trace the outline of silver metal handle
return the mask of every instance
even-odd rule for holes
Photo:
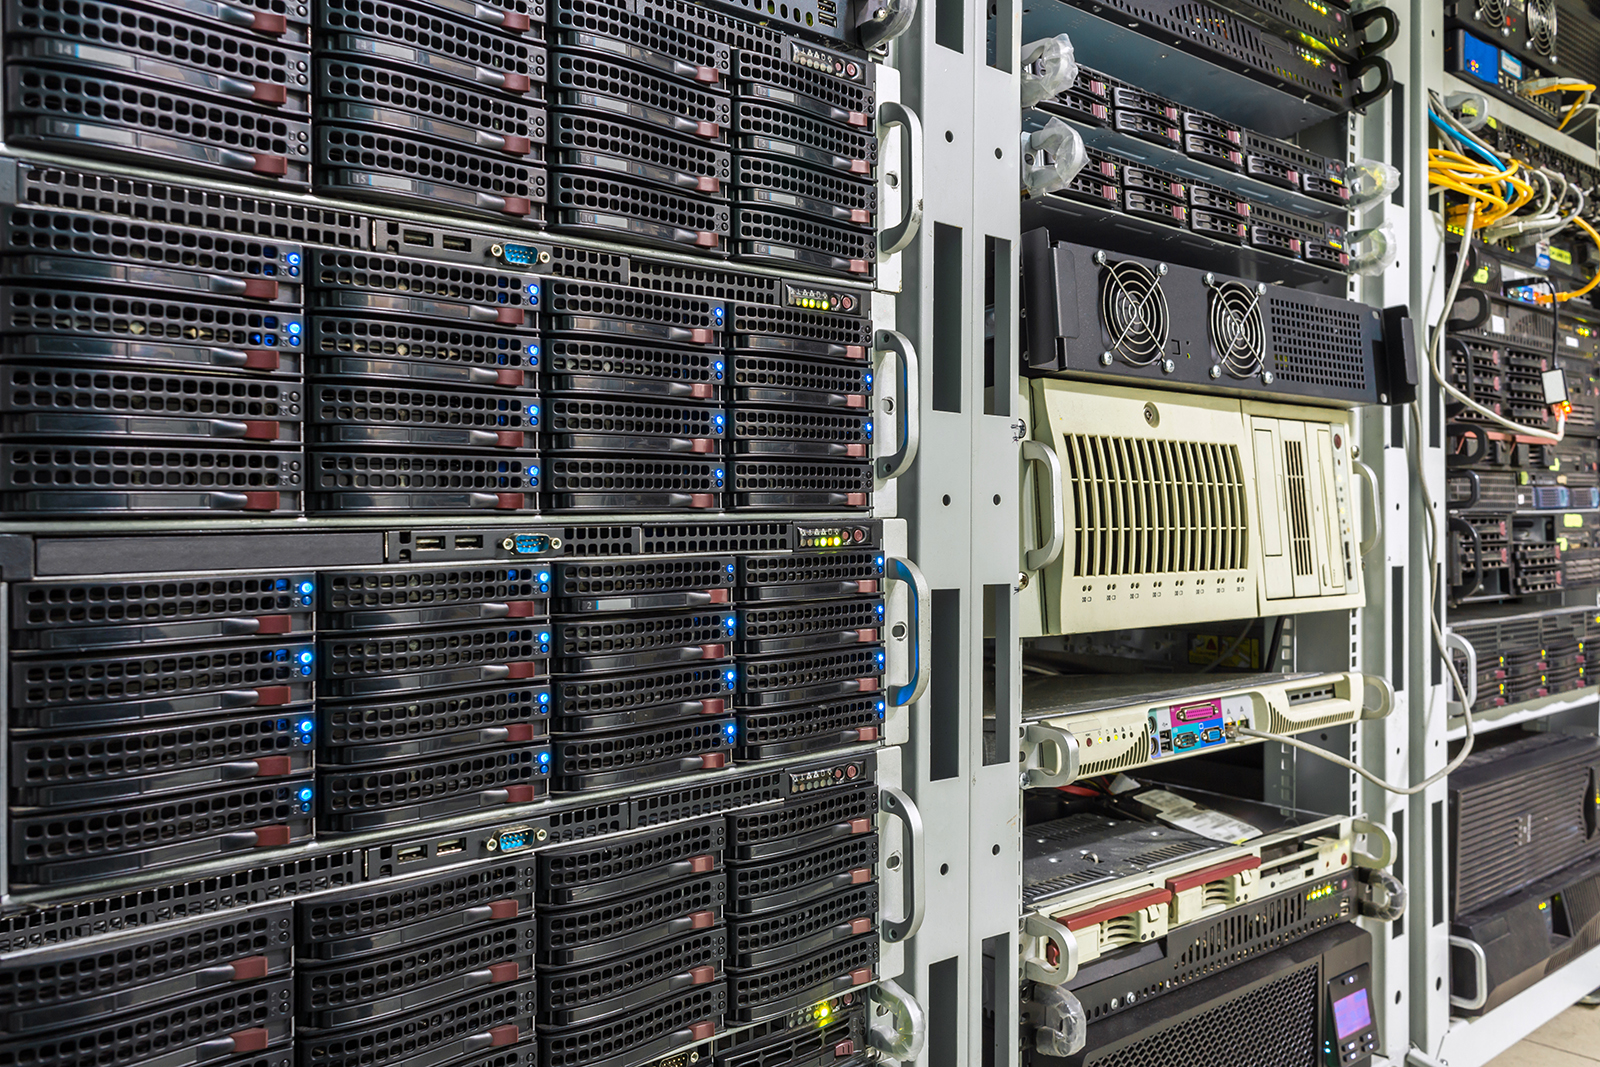
[[[869,993],[875,1009],[870,1014],[869,1044],[887,1057],[902,1062],[918,1059],[923,1049],[926,1035],[926,1018],[921,1004],[894,981],[885,979],[879,982]]]
[[[1363,697],[1361,715],[1361,720],[1372,721],[1388,718],[1394,708],[1394,690],[1390,681],[1379,674],[1358,675],[1362,680]],[[1368,708],[1365,702],[1365,690],[1369,686],[1377,693],[1380,699],[1376,707]]]
[[[931,678],[932,665],[931,650],[931,594],[926,581],[919,568],[912,561],[899,557],[890,557],[886,562],[886,580],[907,583],[913,616],[911,622],[914,645],[910,680],[904,685],[893,687],[889,695],[889,703],[896,707],[903,707],[913,703],[923,696]]]
[[[1352,858],[1356,867],[1366,869],[1377,870],[1386,869],[1392,864],[1396,851],[1396,843],[1392,832],[1383,824],[1361,819],[1352,819],[1352,832],[1357,835],[1366,835],[1369,839],[1369,845],[1374,838],[1382,847],[1378,855],[1372,855],[1353,848]]]
[[[1460,652],[1467,658],[1467,669],[1462,680],[1468,690],[1462,695],[1464,702],[1464,712],[1468,713],[1477,703],[1477,655],[1475,647],[1468,641],[1451,630],[1445,629],[1445,643],[1447,651],[1452,649]]]
[[[904,827],[903,844],[905,856],[905,873],[902,879],[903,909],[900,918],[883,917],[881,924],[884,940],[896,943],[904,942],[914,936],[922,924],[926,911],[925,878],[919,858],[923,846],[924,826],[920,813],[908,796],[898,788],[885,786],[879,790],[880,811],[901,821]]]
[[[1474,995],[1469,998],[1461,997],[1452,992],[1448,1000],[1452,1007],[1468,1010],[1480,1009],[1486,1003],[1488,992],[1488,972],[1486,955],[1482,946],[1468,938],[1449,934],[1449,943],[1452,948],[1466,951],[1473,958],[1474,974]]]
[[[1044,481],[1048,487],[1049,534],[1043,545],[1024,551],[1023,570],[1030,573],[1039,571],[1058,560],[1063,548],[1066,521],[1062,483],[1063,473],[1059,457],[1049,445],[1031,439],[1022,441],[1021,454],[1024,462],[1045,465]]]
[[[903,385],[898,391],[899,416],[896,420],[902,434],[897,450],[891,455],[879,459],[879,477],[885,481],[898,477],[906,472],[916,457],[920,442],[920,366],[914,345],[902,333],[892,330],[878,330],[875,335],[875,350],[886,355],[897,356],[904,374]],[[875,370],[876,380],[882,381],[885,360],[880,360]]]
[[[1072,784],[1078,778],[1080,763],[1078,740],[1071,732],[1043,723],[1030,723],[1024,729],[1022,744],[1026,758],[1025,774],[1029,788],[1053,788]]]
[[[898,101],[885,101],[879,104],[877,119],[879,134],[889,127],[900,126],[905,132],[905,211],[900,221],[879,233],[879,250],[881,255],[891,255],[904,249],[919,232],[924,212],[922,193],[924,186],[923,132],[920,120],[914,112]]]
[[[1040,955],[1030,953],[1024,964],[1024,978],[1049,985],[1062,985],[1076,977],[1079,965],[1079,947],[1075,936],[1063,924],[1041,915],[1029,914],[1024,918],[1024,934],[1044,940],[1046,947],[1043,952],[1048,953],[1048,945],[1055,944],[1059,955],[1058,961],[1053,965]]]
[[[1362,541],[1360,547],[1360,556],[1365,557],[1381,541],[1383,530],[1383,511],[1381,493],[1375,473],[1367,464],[1360,460],[1352,460],[1353,468],[1370,492],[1373,506],[1372,510],[1373,528],[1370,538]]]

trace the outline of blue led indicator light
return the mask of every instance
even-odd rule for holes
[[[307,581],[301,583],[299,587],[301,593],[311,593],[314,589],[314,583]]]
[[[289,253],[286,257],[287,263],[291,265],[300,265],[302,257],[299,253]]]
[[[303,719],[298,723],[298,727],[301,732],[311,732],[314,728],[314,722],[309,719]]]
[[[538,575],[538,580],[541,582],[548,582],[551,576],[549,571],[541,571]]]
[[[729,574],[733,574],[735,571],[735,567],[732,563],[726,566],[726,572]]]
[[[313,661],[314,655],[312,651],[308,650],[305,650],[299,653],[299,660],[303,663],[310,663]]]
[[[308,801],[313,797],[313,790],[309,787],[304,787],[299,792],[299,800]]]
[[[286,328],[288,333],[293,334],[298,334],[302,332],[303,326],[297,322],[289,322]]]

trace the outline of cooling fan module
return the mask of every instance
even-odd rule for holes
[[[1528,0],[1526,10],[1529,46],[1542,56],[1553,57],[1555,49],[1555,40],[1558,27],[1558,17],[1556,0]]]
[[[1262,372],[1265,353],[1265,334],[1262,307],[1265,286],[1260,284],[1253,286],[1236,281],[1217,282],[1209,273],[1204,280],[1209,290],[1208,303],[1208,322],[1210,335],[1219,367],[1233,377],[1241,379],[1252,377]]]
[[[1095,258],[1101,265],[1100,316],[1109,347],[1102,361],[1109,363],[1113,354],[1133,366],[1147,366],[1159,360],[1164,353],[1170,333],[1170,312],[1159,278],[1168,271],[1164,263],[1153,270],[1135,261],[1109,262],[1101,252]]]

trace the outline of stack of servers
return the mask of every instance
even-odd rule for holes
[[[319,826],[326,831],[362,831],[528,803],[549,794],[550,751],[545,741],[550,637],[548,614],[549,572],[544,566],[474,566],[326,573],[321,618],[325,679],[320,704],[328,723],[325,766],[321,769]]]
[[[359,252],[314,252],[311,271],[315,360],[309,389],[311,509],[316,511],[453,512],[537,510],[540,479],[538,436],[541,414],[534,370],[539,353],[538,316],[541,282],[531,275]]]
[[[781,304],[741,302],[731,312],[734,407],[732,418],[734,507],[741,510],[864,510],[870,507],[874,483],[871,355],[874,349],[869,296],[863,293],[782,282]]]
[[[688,559],[555,562],[557,674],[553,683],[554,786],[559,793],[611,788],[727,766],[737,729],[730,705],[738,680],[731,653],[738,620],[731,607],[737,571],[734,557],[713,556]]]
[[[236,915],[223,915],[160,931],[143,931],[7,955],[0,965],[0,1036],[6,1062],[37,1067],[82,1067],[89,1064],[159,1064],[163,1067],[194,1067],[219,1061],[240,1067],[290,1067],[293,1061],[292,910],[285,904]]]
[[[680,250],[725,253],[730,226],[729,185],[732,174],[729,149],[731,51],[725,41],[731,20],[703,8],[676,0],[554,0],[551,123],[552,224],[558,228]]]
[[[302,252],[300,246],[173,225],[127,221],[82,210],[18,204],[5,208],[0,273],[6,351],[0,362],[0,513],[86,516],[127,514],[208,515],[299,511],[303,479]]]
[[[544,88],[546,55],[537,42],[543,29],[543,4],[512,0],[500,7],[460,0],[317,0],[315,48],[316,94],[316,190],[333,195],[382,200],[417,209],[453,211],[503,220],[541,220],[546,193]]]
[[[727,415],[719,403],[726,308],[717,298],[686,293],[664,293],[636,286],[551,277],[544,280],[553,394],[548,402],[546,480],[550,508],[563,511],[701,511],[722,509],[727,478],[726,439]],[[646,385],[637,393],[631,387],[642,378]]]
[[[531,1019],[535,998],[533,976],[536,930],[533,914],[533,863],[501,860],[424,877],[319,896],[296,904],[297,1042],[301,1067],[328,1067],[483,1064],[499,1067],[533,1067],[536,1061]]]
[[[866,781],[854,788],[829,778],[806,782],[783,801],[728,815],[730,859],[729,1012],[740,1022],[759,1022],[796,1011],[875,981],[879,947],[875,918],[878,913],[876,786]]]
[[[587,1067],[592,1064],[638,1064],[662,1060],[676,1050],[710,1038],[723,1028],[728,996],[723,974],[728,938],[723,920],[728,883],[723,861],[725,829],[720,816],[636,834],[547,851],[538,856],[539,1020],[540,1067]]]
[[[66,12],[49,0],[16,0],[5,5],[7,143],[50,150],[99,155],[143,166],[168,167],[229,181],[262,180],[281,186],[306,187],[311,154],[308,9],[271,0],[175,5],[121,0]]]
[[[734,39],[734,116],[736,187],[733,246],[736,257],[861,280],[874,277],[877,253],[876,94],[872,65],[859,58],[767,29],[741,26]]]
[[[741,615],[738,701],[746,732],[761,737],[786,724],[810,737],[843,737],[877,725],[882,708],[880,690],[885,668],[885,651],[881,641],[882,601],[876,597],[883,570],[883,553],[864,544],[860,549],[773,556],[748,556],[741,559]],[[842,540],[846,527],[816,536]]]
[[[762,759],[794,755],[879,739],[886,708],[878,685],[882,670],[884,602],[880,594],[883,563],[874,532],[865,523],[810,535],[866,547],[826,552],[744,557],[741,561],[738,653],[745,687],[739,712],[740,759]]]
[[[308,574],[243,573],[225,576],[179,575],[133,580],[24,582],[10,586],[10,884],[59,887],[233,855],[244,857],[312,839],[314,741],[312,615],[315,582]]]

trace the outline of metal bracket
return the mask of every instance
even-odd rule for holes
[[[1068,785],[1077,779],[1080,764],[1079,745],[1075,736],[1068,731],[1042,723],[1030,723],[1025,726],[1022,743],[1026,784],[1030,788],[1048,788]]]
[[[1029,953],[1024,962],[1023,975],[1025,979],[1053,986],[1064,984],[1076,977],[1079,965],[1079,947],[1075,936],[1063,924],[1044,916],[1032,913],[1024,916],[1024,933],[1045,942],[1040,954]],[[1053,964],[1046,958],[1051,944],[1057,948],[1058,960]]]
[[[876,1008],[870,1016],[869,1044],[886,1057],[902,1061],[913,1060],[920,1056],[924,1046],[926,1035],[926,1017],[920,1004],[894,981],[885,979],[879,982],[869,994]]]
[[[919,810],[904,792],[895,787],[883,786],[879,794],[879,810],[901,821],[905,829],[903,840],[906,870],[902,878],[903,896],[901,918],[894,919],[884,916],[880,922],[884,940],[897,943],[911,939],[922,924],[926,909],[925,877],[919,858],[923,850],[924,826]]]

